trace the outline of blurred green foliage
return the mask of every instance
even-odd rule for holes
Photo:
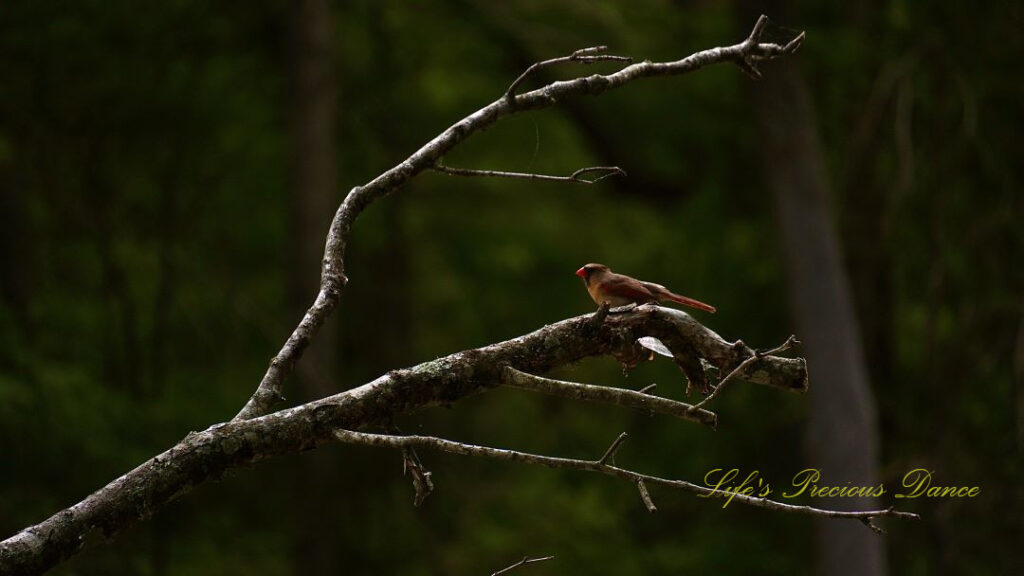
[[[0,526],[4,537],[65,507],[184,436],[235,414],[297,319],[285,299],[288,245],[285,112],[287,2],[6,2],[0,16]],[[1024,252],[1020,166],[1022,7],[1004,4],[998,13],[952,2],[871,4],[799,4],[781,23],[809,31],[799,59],[814,97],[881,417],[885,482],[893,487],[910,467],[927,466],[941,482],[983,486],[977,500],[900,502],[926,519],[920,523],[888,523],[892,573],[1006,574],[1022,532],[1022,445],[1013,359],[1020,335]],[[584,165],[620,164],[631,176],[589,187],[423,175],[366,211],[355,227],[347,268],[352,282],[339,309],[341,391],[395,368],[521,334],[592,308],[572,270],[589,260],[665,284],[719,307],[707,323],[727,338],[773,346],[791,332],[771,204],[762,182],[747,95],[758,88],[737,70],[723,65],[681,78],[647,80],[609,94],[511,118],[470,139],[445,160],[453,166],[566,174]],[[316,521],[332,545],[338,573],[488,574],[524,556],[557,555],[556,560],[522,569],[537,574],[807,573],[813,556],[807,518],[718,505],[680,493],[652,489],[659,513],[647,514],[632,486],[605,478],[424,453],[439,489],[417,510],[396,454],[338,447],[318,456],[334,462],[329,489],[311,496],[295,479],[303,454],[242,471],[185,497],[157,516],[58,568],[55,574],[295,574],[295,532],[304,498],[323,499]],[[528,63],[599,43],[637,58],[670,59],[744,38],[750,28],[731,3],[486,1],[335,3],[340,201],[345,191],[392,166],[454,121],[497,97]],[[632,434],[619,462],[654,474],[698,480],[713,467],[757,469],[780,485],[808,464],[801,456],[802,397],[739,385],[721,399],[719,432],[599,406],[584,406],[503,390],[402,419],[403,430],[557,455],[596,458],[623,429]],[[669,362],[653,362],[624,379],[613,361],[600,358],[559,373],[569,379],[637,387],[656,380],[660,394],[682,397],[682,378]],[[553,68],[535,82],[615,67]]]

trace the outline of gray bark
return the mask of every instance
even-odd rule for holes
[[[636,340],[644,336],[658,337],[676,354],[701,358],[727,372],[753,353],[746,346],[730,344],[681,311],[644,305],[628,313],[610,314],[600,326],[594,326],[593,314],[571,318],[508,341],[457,353],[407,369],[395,370],[357,388],[316,401],[254,419],[236,419],[189,435],[169,450],[149,460],[78,503],[0,543],[0,574],[39,574],[88,546],[109,538],[136,520],[148,518],[159,508],[205,482],[218,479],[231,470],[282,455],[306,451],[333,441],[337,429],[351,430],[389,423],[395,416],[434,405],[448,404],[498,385],[504,379],[507,366],[536,375],[598,354],[621,358],[638,355]],[[756,362],[741,377],[752,382],[789,390],[804,391],[808,386],[805,360],[768,356]]]

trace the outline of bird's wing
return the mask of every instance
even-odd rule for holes
[[[658,296],[665,293],[672,293],[665,286],[658,284],[650,282],[644,281],[640,281],[640,284],[646,289],[654,296]]]
[[[640,282],[631,278],[619,275],[615,275],[606,279],[602,284],[602,288],[605,293],[630,299],[639,302],[644,302],[656,299],[655,294]]]

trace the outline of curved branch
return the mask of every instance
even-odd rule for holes
[[[742,64],[755,58],[768,59],[790,54],[798,50],[803,34],[785,46],[762,42],[753,34],[741,42],[730,46],[713,48],[695,53],[683,59],[669,62],[639,62],[607,75],[597,74],[565,81],[557,81],[527,93],[516,95],[513,90],[530,69],[514,83],[507,92],[495,101],[455,123],[403,161],[366,184],[352,189],[339,207],[333,219],[327,236],[321,276],[321,286],[314,302],[270,364],[257,389],[234,419],[239,420],[253,418],[267,413],[281,400],[283,380],[288,376],[316,333],[336,306],[348,281],[344,271],[344,258],[352,225],[363,210],[376,200],[396,190],[420,173],[433,167],[450,151],[470,136],[515,113],[549,107],[566,98],[587,95],[598,95],[642,78],[685,74],[713,64],[730,62]],[[608,59],[592,49],[585,49],[574,54],[576,60]],[[767,17],[762,16],[755,28],[755,33],[764,26]]]
[[[508,366],[527,373],[545,373],[592,356],[610,355],[618,357],[638,347],[637,339],[654,334],[679,355],[681,351],[714,364],[736,361],[736,347],[679,310],[647,305],[609,315],[596,327],[591,313],[554,323],[529,334],[481,348],[463,351],[406,369],[392,371],[367,384],[336,395],[254,419],[232,420],[189,435],[169,450],[149,460],[70,507],[0,543],[0,574],[38,574],[79,552],[84,547],[111,537],[136,520],[147,518],[169,502],[205,482],[221,478],[228,471],[274,457],[312,449],[333,440],[335,430],[385,425],[399,415],[435,405],[448,405],[459,399],[494,388],[504,380]],[[806,377],[803,360],[766,356],[758,360],[738,378],[786,389],[806,389]]]

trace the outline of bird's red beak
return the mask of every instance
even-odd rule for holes
[[[577,276],[582,278],[586,276],[586,274],[585,267],[580,267],[575,273]]]

